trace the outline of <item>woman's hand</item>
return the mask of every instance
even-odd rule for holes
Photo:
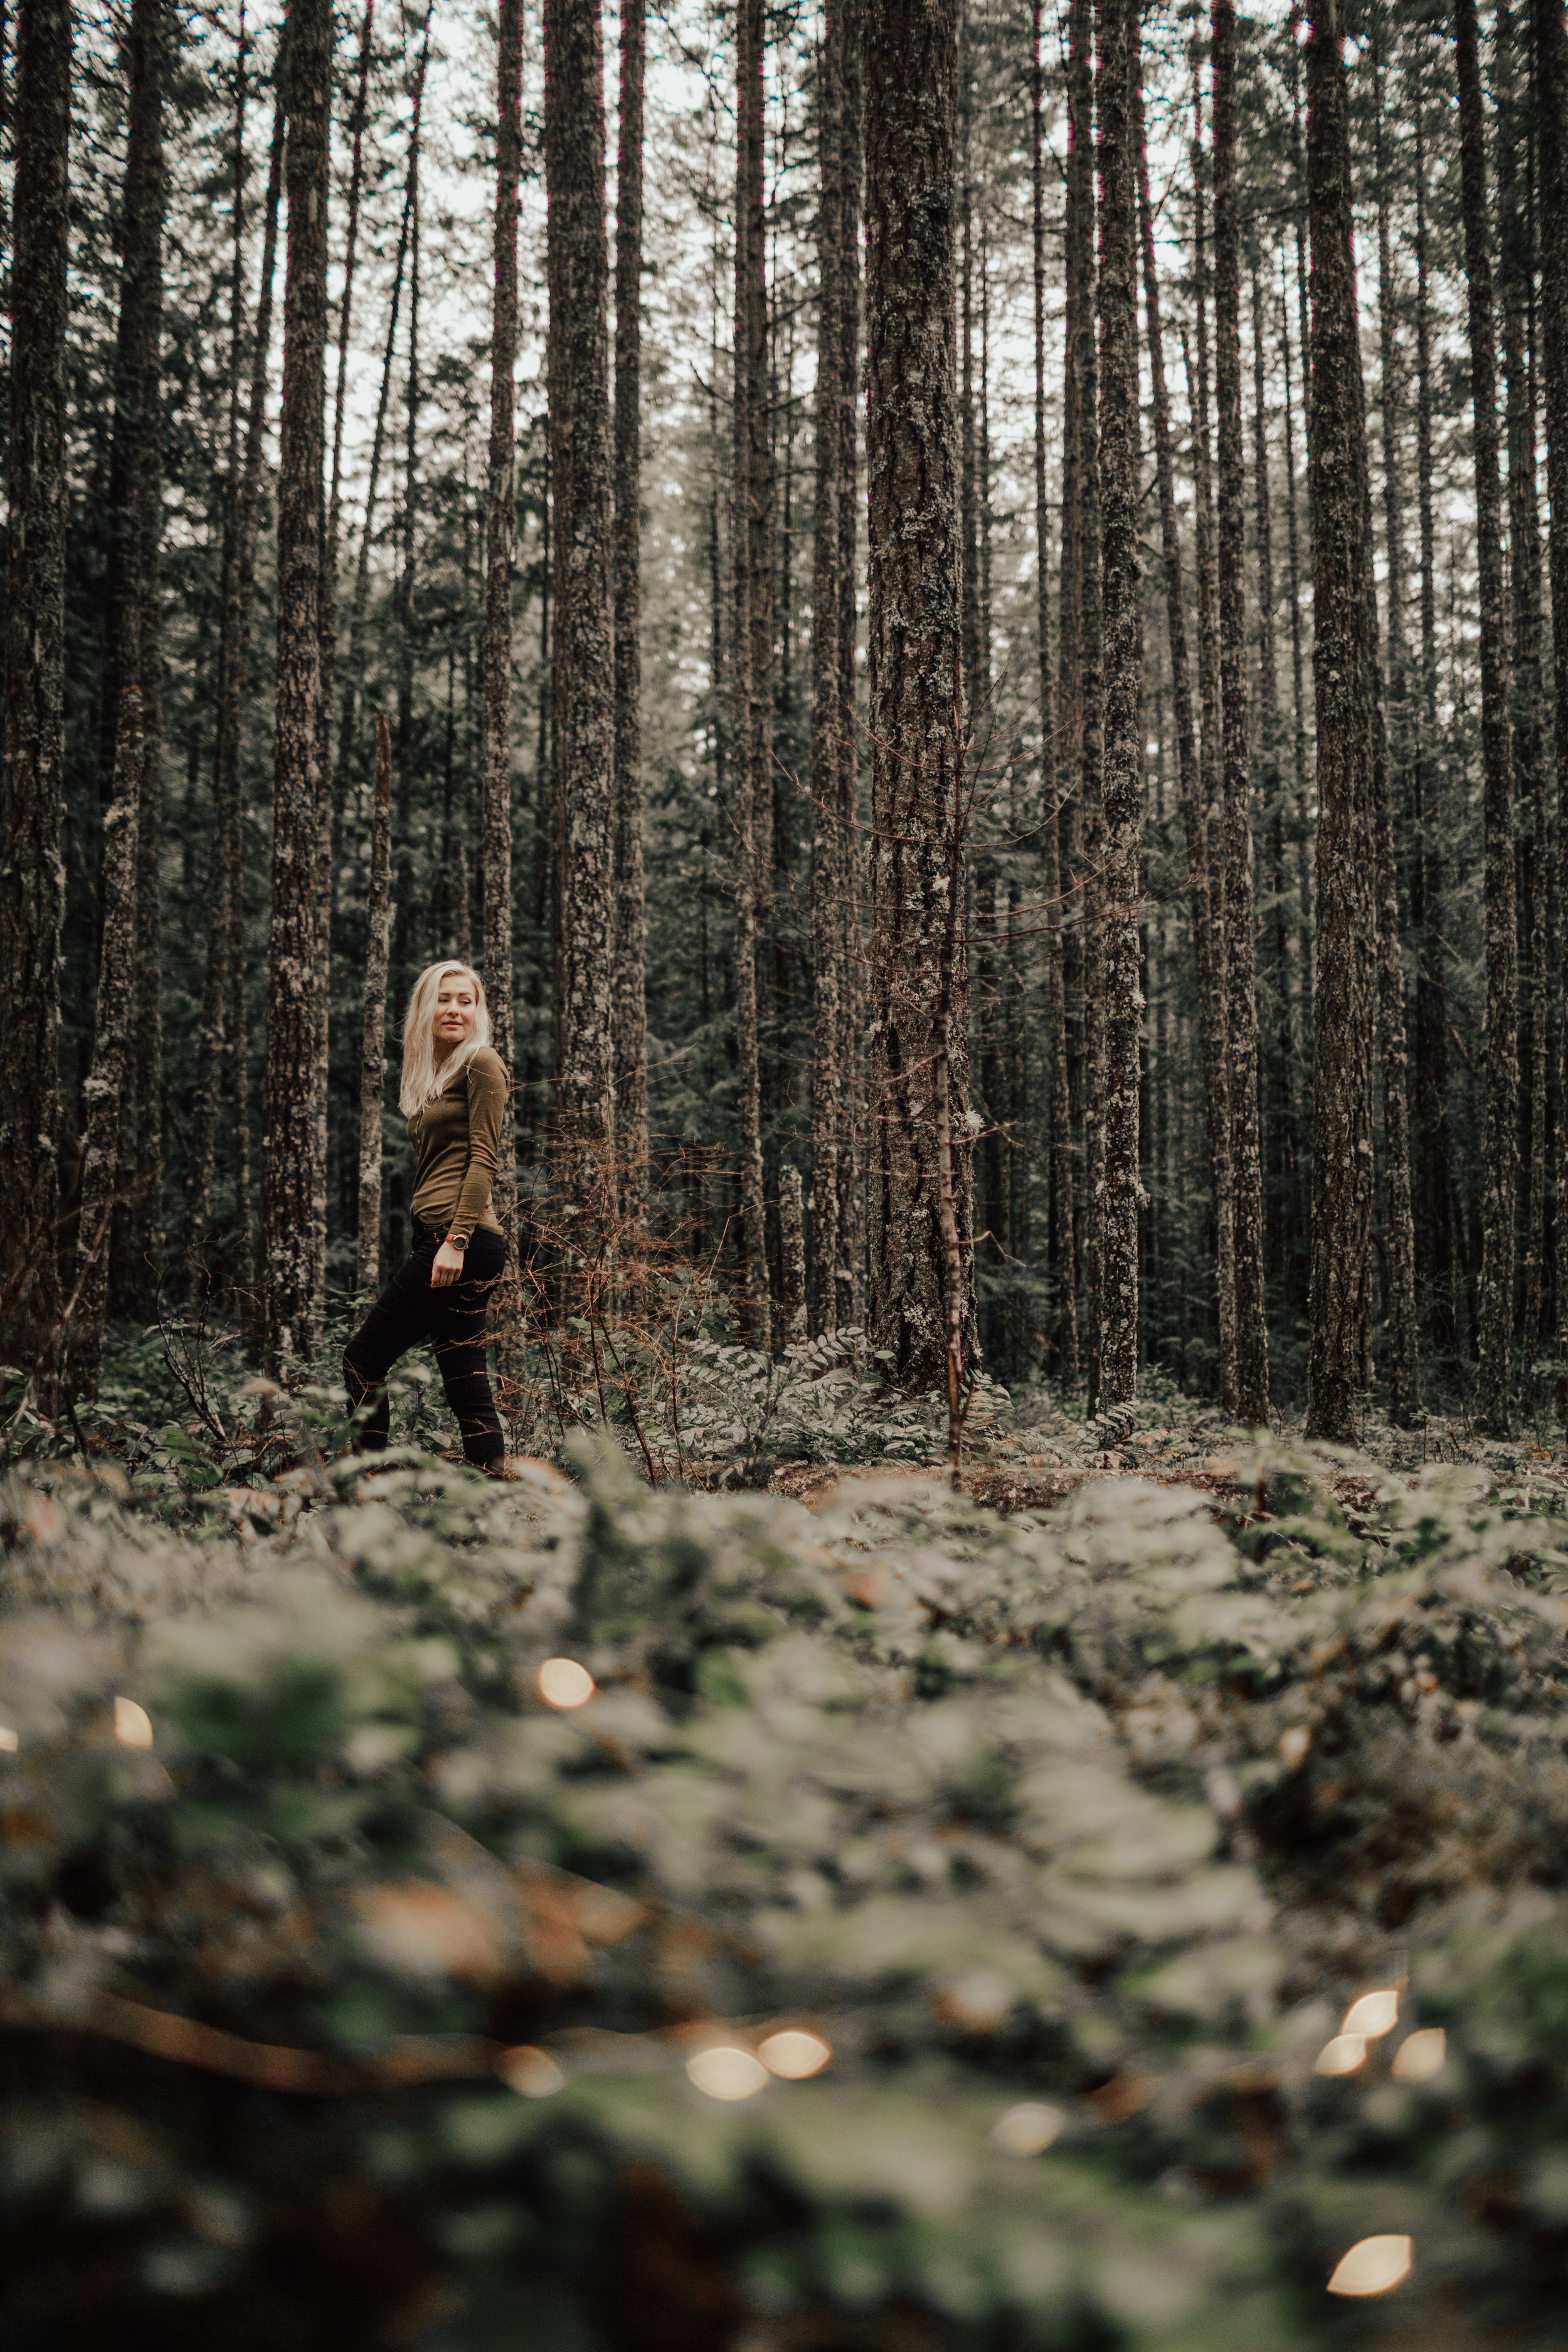
[[[443,1241],[437,1250],[433,1264],[430,1280],[433,1287],[446,1286],[460,1279],[463,1274],[465,1262],[464,1253],[457,1249],[448,1242]]]

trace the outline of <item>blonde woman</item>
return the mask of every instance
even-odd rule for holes
[[[490,1475],[503,1475],[504,1442],[485,1366],[487,1300],[505,1264],[505,1238],[489,1203],[509,1086],[504,1066],[489,1045],[490,1024],[481,980],[466,963],[448,961],[429,965],[415,982],[405,1020],[399,1102],[416,1151],[411,1254],[398,1268],[347,1347],[343,1367],[352,1404],[363,1413],[361,1444],[369,1452],[385,1448],[390,1417],[385,1381],[395,1361],[422,1339],[432,1344],[468,1461]]]

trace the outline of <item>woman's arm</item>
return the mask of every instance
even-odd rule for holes
[[[468,1109],[468,1161],[450,1224],[451,1231],[468,1237],[489,1207],[498,1162],[501,1121],[506,1113],[508,1088],[504,1069],[496,1056],[488,1051],[472,1058],[465,1070]]]

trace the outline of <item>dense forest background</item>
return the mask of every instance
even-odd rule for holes
[[[908,1380],[940,1381],[942,1352],[895,1330],[879,1046],[899,949],[876,870],[889,839],[873,690],[879,425],[890,413],[875,222],[900,168],[883,84],[892,19],[682,7],[615,19],[531,9],[189,10],[23,8],[4,102],[18,183],[0,233],[26,258],[29,142],[47,131],[45,30],[70,61],[60,578],[58,1013],[17,944],[26,864],[25,563],[9,562],[7,982],[26,1003],[8,1095],[12,1322],[53,1234],[78,1381],[90,1392],[104,1314],[143,1318],[207,1287],[271,1356],[309,1355],[325,1302],[373,1281],[406,1238],[409,1157],[400,1118],[361,1108],[416,970],[443,954],[479,960],[509,1020],[522,1237],[556,1236],[537,1298],[570,1309],[559,1213],[589,1196],[570,1136],[596,1139],[600,1218],[716,1270],[760,1340],[868,1323]],[[1568,1166],[1563,836],[1568,514],[1547,505],[1547,465],[1565,467],[1560,11],[1386,5],[1324,17],[972,5],[952,26],[948,355],[964,778],[931,842],[956,910],[950,1156],[925,1192],[951,1196],[967,1363],[1015,1382],[1042,1371],[1114,1402],[1146,1362],[1255,1421],[1316,1403],[1322,1435],[1375,1383],[1405,1421],[1439,1391],[1501,1428],[1568,1355],[1559,1206]],[[36,1026],[58,1023],[58,1191],[17,1182]],[[306,725],[322,882],[307,912],[278,782]],[[279,584],[312,548],[316,697],[303,720],[299,611]],[[313,1234],[294,1293],[268,1290],[289,1222]],[[516,314],[505,318],[497,173],[504,224],[516,173]],[[301,1103],[297,1210],[279,1158],[288,1101]],[[491,396],[494,339],[515,351],[513,411]],[[1356,308],[1336,344],[1335,222]],[[317,375],[289,382],[304,338],[314,282]],[[312,113],[289,42],[329,72]],[[1349,614],[1357,709],[1334,702]],[[12,377],[37,367],[16,300]],[[611,689],[585,718],[584,645]],[[106,1298],[78,1279],[105,1234]]]

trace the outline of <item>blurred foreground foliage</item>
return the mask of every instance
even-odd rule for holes
[[[1283,2352],[1290,2346],[1555,2346],[1568,2272],[1568,1601],[1563,1517],[1464,1467],[1400,1480],[1363,1465],[1262,1454],[1201,1486],[1114,1477],[1007,1519],[908,1473],[845,1481],[811,1512],[773,1496],[647,1488],[613,1444],[500,1488],[413,1450],[225,1486],[197,1433],[150,1432],[136,1471],[25,1464],[0,1487],[0,1755],[5,2343],[14,2352],[71,2346],[785,2352],[795,2347],[1145,2352]],[[728,2103],[696,2088],[686,2062],[715,2041],[749,2053],[784,2025],[818,2033],[832,2063]],[[1385,2231],[1414,2239],[1412,2276],[1385,2300],[1343,2304],[1324,2284],[1352,2242]],[[1400,2024],[1342,2077],[1313,2071],[1350,1999],[1400,1986]],[[539,1697],[539,1666],[563,1654],[595,1677],[587,1705],[557,1712]],[[1447,2062],[1419,2083],[1390,2069],[1408,2031],[1443,2027]]]

